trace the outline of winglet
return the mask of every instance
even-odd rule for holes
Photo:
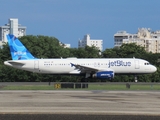
[[[8,44],[10,49],[11,57],[12,55],[12,60],[21,60],[32,59],[36,59],[27,49],[20,41],[20,40],[13,35],[9,34],[7,36]]]

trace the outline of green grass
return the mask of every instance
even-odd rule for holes
[[[88,89],[87,88],[83,89],[73,89],[75,90],[160,90],[160,85],[140,85],[134,84],[130,86],[130,89],[126,88],[126,85],[121,84],[117,85],[119,84],[114,85],[116,84],[101,84],[103,85],[97,84],[98,85],[92,84],[87,85],[89,86]],[[48,85],[26,85],[18,86],[12,85],[10,86],[4,86],[0,88],[0,90],[73,90],[70,88],[65,88],[57,89],[53,87],[55,86],[51,85],[50,86]]]
[[[25,85],[21,86],[6,86],[0,89],[3,90],[54,90],[54,86],[50,86],[44,85],[45,86],[37,85],[39,86],[35,85],[37,86],[32,85],[34,86],[30,85]]]
[[[160,90],[160,85],[151,85],[153,86],[149,85],[137,85],[133,84],[135,85],[130,85],[130,89],[126,88],[126,85],[114,85],[109,84],[105,85],[91,85],[90,84],[89,89],[93,90],[91,89],[96,90]]]

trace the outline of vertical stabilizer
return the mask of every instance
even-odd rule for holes
[[[35,59],[35,58],[27,49],[20,41],[20,40],[13,35],[9,34],[7,36],[8,44],[10,49],[11,57],[12,55],[12,60],[24,60],[31,59]]]

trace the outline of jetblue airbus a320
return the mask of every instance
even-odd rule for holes
[[[20,40],[13,35],[8,34],[10,35],[7,35],[8,43],[10,50],[12,58],[12,60],[5,61],[4,64],[15,68],[24,70],[37,73],[47,74],[51,74],[72,75],[81,75],[85,76],[85,78],[100,78],[110,79],[114,78],[115,73],[116,74],[134,74],[132,75],[143,74],[154,73],[157,69],[156,67],[152,65],[147,61],[142,59],[132,58],[109,58],[97,59],[99,58],[85,59],[70,58],[62,59],[39,59],[34,57],[26,48],[20,41]]]

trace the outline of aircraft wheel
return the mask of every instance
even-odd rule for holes
[[[134,77],[135,83],[139,82],[138,81],[136,74]]]

